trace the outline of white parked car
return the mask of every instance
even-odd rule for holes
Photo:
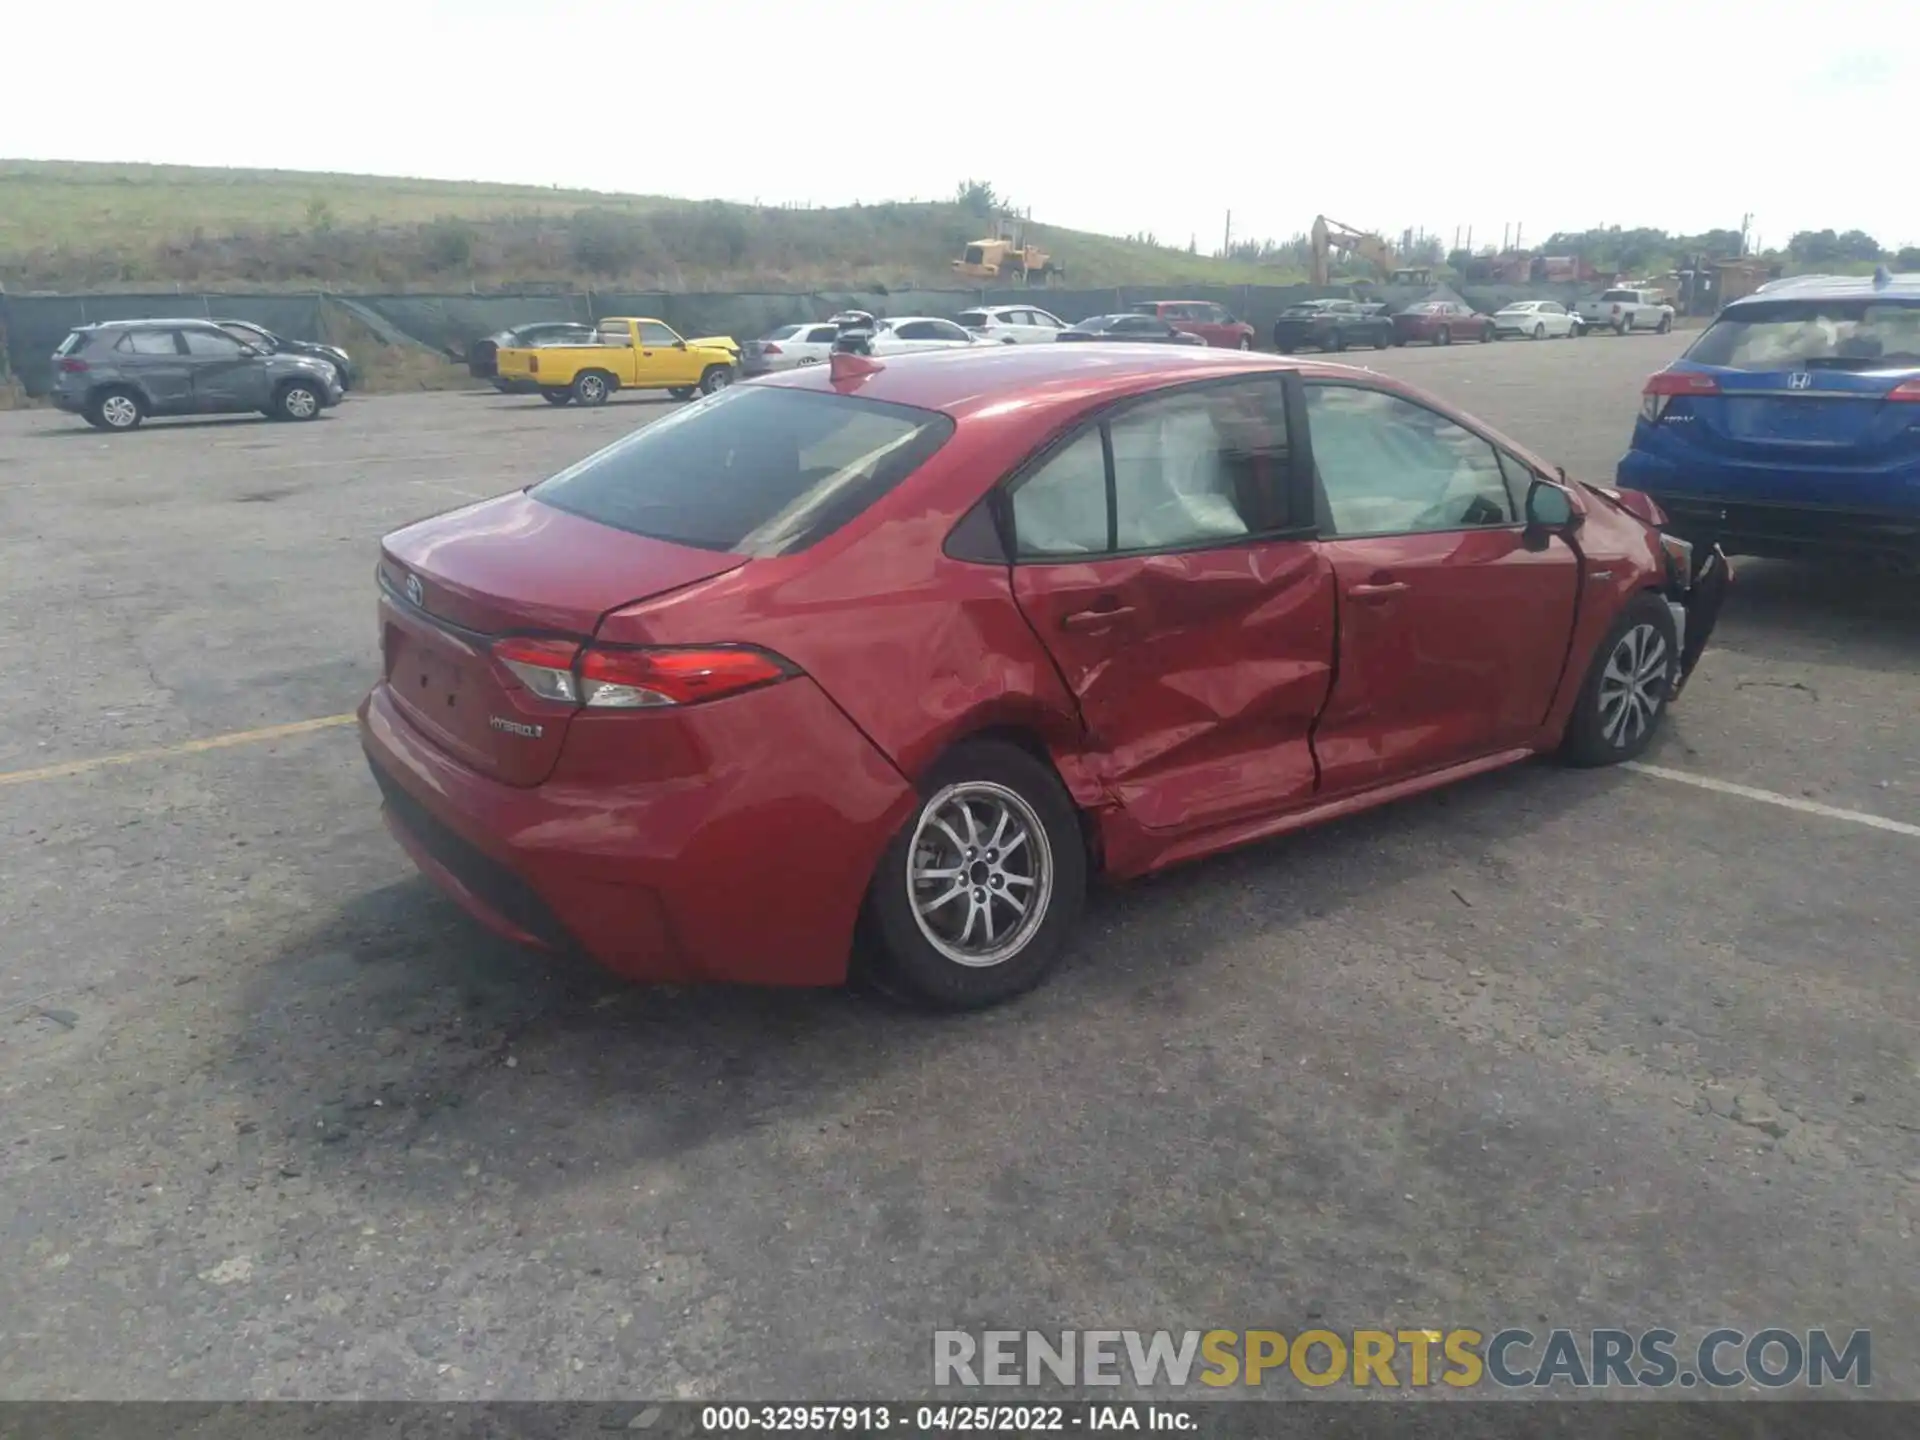
[[[878,356],[964,348],[1003,343],[976,335],[955,322],[935,317],[907,316],[879,320],[872,344],[873,353]]]
[[[978,307],[961,313],[957,318],[959,324],[976,334],[1009,343],[1054,342],[1067,324],[1049,312],[1030,306],[1011,305]]]
[[[1579,318],[1587,328],[1607,328],[1623,335],[1634,330],[1650,330],[1663,334],[1671,330],[1675,313],[1659,291],[1633,288],[1615,288],[1605,291],[1595,299],[1582,302],[1578,308]]]
[[[1580,319],[1555,301],[1516,301],[1495,312],[1493,318],[1496,339],[1517,336],[1535,339],[1564,338],[1578,335],[1583,328]]]
[[[750,341],[742,348],[740,369],[743,376],[773,373],[824,362],[830,355],[839,327],[829,322],[783,325],[757,340]]]

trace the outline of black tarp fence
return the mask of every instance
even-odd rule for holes
[[[73,327],[105,320],[190,317],[247,320],[294,339],[329,339],[351,330],[371,331],[382,344],[415,346],[461,360],[472,342],[517,325],[548,320],[592,321],[612,315],[661,318],[686,336],[730,335],[745,341],[783,324],[825,318],[840,309],[857,308],[884,316],[933,315],[949,318],[973,306],[1032,304],[1071,322],[1157,299],[1214,301],[1253,325],[1263,339],[1282,310],[1306,298],[1357,295],[1403,306],[1436,291],[1440,287],[1245,285],[1085,288],[931,289],[817,291],[804,293],[563,291],[425,294],[102,293],[63,295],[0,295],[0,332],[5,335],[6,363],[29,395],[45,395],[50,383],[52,354]],[[1450,291],[1487,313],[1515,299],[1574,300],[1581,286],[1557,285],[1459,286]]]

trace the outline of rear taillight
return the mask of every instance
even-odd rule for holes
[[[760,347],[762,355],[778,355],[783,353],[777,343],[769,342],[764,342]]]
[[[1650,376],[1644,387],[1641,411],[1643,419],[1653,423],[1662,417],[1674,397],[1686,396],[1708,396],[1720,394],[1720,388],[1716,379],[1710,375],[1686,371],[1662,371]]]
[[[513,636],[494,643],[493,655],[518,679],[540,698],[592,708],[651,708],[686,706],[774,683],[797,673],[789,664],[765,652],[747,647],[693,647],[623,648],[580,646],[568,641]]]
[[[75,374],[89,372],[89,364],[85,360],[70,358],[63,358],[58,363],[58,368],[61,372]]]
[[[1920,377],[1902,382],[1889,392],[1887,399],[1894,401],[1920,402]]]

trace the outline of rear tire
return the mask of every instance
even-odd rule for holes
[[[730,386],[734,378],[732,366],[717,364],[708,367],[702,376],[698,387],[701,394],[711,395]]]
[[[595,407],[605,404],[613,390],[613,384],[609,376],[598,370],[589,370],[578,375],[570,388],[573,399],[583,406]]]
[[[1442,327],[1437,334],[1434,343],[1441,346],[1449,346],[1452,342],[1451,330],[1447,327]]]
[[[1239,341],[1237,348],[1242,351],[1250,351],[1254,348],[1252,338],[1247,336],[1242,336]]]
[[[1049,973],[1063,951],[1084,903],[1088,858],[1077,812],[1052,769],[1025,751],[997,741],[962,743],[930,768],[920,784],[922,804],[885,849],[870,885],[863,918],[877,953],[882,987],[936,1008],[963,1011],[999,1003],[1034,987]],[[984,937],[987,923],[995,925],[994,940]]]
[[[1647,748],[1665,715],[1680,654],[1674,620],[1663,598],[1650,592],[1641,592],[1629,601],[1596,651],[1575,706],[1562,747],[1562,756],[1571,766],[1590,767],[1630,761]]]
[[[271,413],[273,418],[290,422],[304,422],[316,419],[324,407],[324,399],[315,383],[302,380],[294,380],[282,384],[275,394]]]
[[[1346,343],[1344,335],[1339,330],[1334,330],[1329,336],[1326,348],[1329,352],[1337,353],[1345,351]]]
[[[1482,344],[1493,342],[1495,336],[1494,327],[1490,324],[1483,327],[1478,338]]]
[[[1379,350],[1384,350],[1390,347],[1394,342],[1393,332],[1389,329],[1377,333],[1374,342],[1374,349]]]
[[[85,419],[94,428],[111,432],[124,432],[138,428],[146,416],[146,405],[136,393],[128,389],[116,387],[101,391],[90,399],[84,412]]]
[[[1670,333],[1672,326],[1672,317],[1663,315],[1660,320],[1656,328],[1656,333],[1663,335]]]
[[[568,405],[573,399],[572,391],[564,389],[543,389],[540,393],[545,401],[551,405],[558,407]]]
[[[1546,339],[1546,331],[1543,323],[1537,321],[1530,337],[1535,341],[1540,341]]]

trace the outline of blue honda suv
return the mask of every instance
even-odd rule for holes
[[[1674,531],[1691,540],[1717,542],[1730,554],[1791,558],[1819,553],[1920,560],[1920,274],[1892,274],[1883,267],[1872,277],[1807,276],[1778,281],[1728,305],[1681,357],[1647,381],[1630,449],[1617,466],[1617,483],[1652,495],[1667,512]]]

